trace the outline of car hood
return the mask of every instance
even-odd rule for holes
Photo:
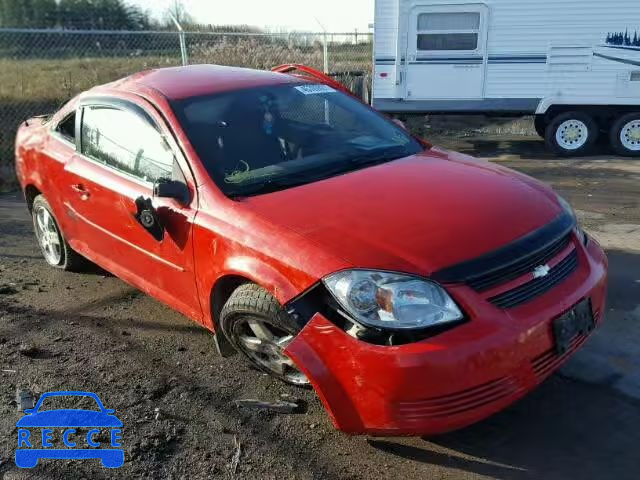
[[[274,223],[293,230],[357,267],[402,271],[424,275],[497,249],[548,223],[561,214],[562,210],[554,194],[549,188],[526,176],[498,165],[449,151],[435,148],[422,153],[317,182],[277,192],[246,198],[244,205]]]

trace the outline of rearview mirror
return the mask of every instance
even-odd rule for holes
[[[154,183],[153,194],[155,198],[170,198],[174,199],[183,205],[188,204],[190,199],[190,193],[186,184],[180,181],[165,179],[159,179]]]

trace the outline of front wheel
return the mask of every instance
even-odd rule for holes
[[[640,156],[640,113],[629,113],[618,118],[613,125],[610,132],[610,140],[611,146],[616,153],[623,156]]]
[[[222,330],[234,347],[248,358],[256,367],[289,384],[304,386],[309,384],[307,377],[299,370],[293,362],[283,351],[299,332],[300,328],[296,323],[284,310],[273,296],[261,287],[255,284],[247,283],[237,288],[223,307],[220,316],[220,322]]]
[[[599,133],[599,129],[597,124],[593,118],[587,114],[582,112],[567,112],[557,116],[546,126],[545,139],[546,143],[549,148],[558,154],[564,156],[580,156],[589,153],[596,141]]]

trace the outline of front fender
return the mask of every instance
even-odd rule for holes
[[[218,283],[229,277],[240,277],[263,287],[276,298],[282,306],[301,292],[306,284],[311,285],[315,279],[309,278],[303,279],[301,275],[290,271],[285,274],[266,262],[253,257],[240,255],[227,258],[219,270],[211,268],[199,272],[198,277],[202,295],[202,305],[205,312],[210,312],[207,318],[205,327],[215,332],[216,328],[216,321],[213,317],[212,293]],[[292,279],[299,280],[296,284]]]
[[[300,292],[285,275],[272,266],[255,258],[247,256],[237,256],[229,258],[226,262],[223,275],[234,275],[244,277],[261,286],[267,290],[283,305],[298,294]]]
[[[215,312],[212,303],[212,295],[219,281],[229,277],[239,277],[266,288],[282,306],[307,289],[327,274],[348,267],[345,262],[332,256],[296,233],[269,223],[257,216],[234,205],[230,207],[210,202],[207,207],[213,206],[214,212],[200,211],[196,217],[193,240],[194,244],[195,273],[204,316],[204,326],[215,332]]]

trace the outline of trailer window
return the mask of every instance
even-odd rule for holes
[[[419,15],[417,21],[417,49],[423,51],[470,51],[477,50],[480,31],[480,12],[467,12],[451,13],[424,13]]]

